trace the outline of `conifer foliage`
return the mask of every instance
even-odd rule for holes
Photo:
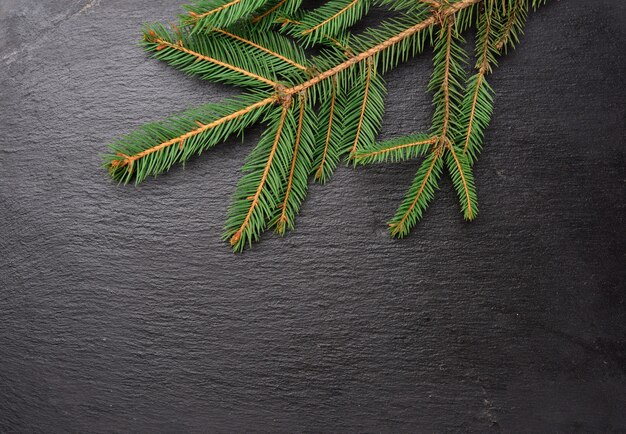
[[[415,178],[389,225],[392,236],[405,237],[420,219],[437,190],[439,180],[445,171],[451,177],[464,219],[473,220],[478,212],[472,166],[481,151],[484,133],[492,116],[494,94],[486,79],[497,64],[497,58],[518,43],[529,11],[547,0],[329,0],[312,9],[302,10],[302,0],[198,0],[187,6],[178,26],[155,24],[144,27],[143,47],[150,53],[187,74],[245,89],[241,95],[218,104],[206,104],[161,122],[149,124],[113,143],[104,163],[113,178],[123,183],[140,182],[150,175],[158,175],[259,122],[267,126],[258,143],[248,157],[229,212],[224,235],[236,252],[256,241],[264,230],[272,229],[281,234],[292,228],[311,180],[323,183],[329,180],[342,159],[356,165],[421,159]],[[428,87],[433,96],[434,115],[429,131],[376,143],[383,117],[386,89],[383,73],[424,50],[430,44],[433,48],[433,73]],[[396,14],[377,26],[355,34],[349,30],[374,7],[386,7]],[[472,25],[475,29],[475,71],[467,78],[468,60],[462,33]],[[306,49],[316,46],[314,57]]]

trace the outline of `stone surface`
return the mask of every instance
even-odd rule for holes
[[[625,58],[625,5],[617,1],[554,0],[531,17],[521,46],[502,61],[491,81],[497,92],[496,113],[476,172],[481,214],[473,224],[463,223],[450,182],[446,180],[421,225],[403,242],[388,238],[385,226],[416,171],[415,162],[353,170],[342,166],[327,187],[313,186],[293,232],[283,239],[270,234],[243,255],[234,255],[219,238],[242,162],[260,130],[253,130],[244,144],[233,140],[140,187],[114,185],[100,166],[108,142],[144,123],[207,101],[218,101],[234,90],[189,78],[148,57],[136,46],[142,22],[172,19],[180,9],[175,1],[134,0],[0,0],[0,432],[348,431],[626,432],[626,263]],[[425,87],[431,68],[428,54],[389,73],[389,105],[383,138],[426,128],[432,110]]]

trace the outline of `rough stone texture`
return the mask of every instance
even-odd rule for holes
[[[625,58],[626,7],[619,1],[554,0],[531,17],[522,45],[502,62],[491,81],[498,94],[496,112],[484,153],[476,167],[481,213],[476,223],[463,223],[450,182],[446,181],[424,220],[410,237],[400,242],[388,238],[385,226],[417,169],[414,163],[354,169],[342,167],[327,187],[313,186],[293,233],[282,239],[270,234],[243,255],[233,255],[219,237],[244,156],[252,147],[259,129],[253,131],[244,145],[234,140],[140,187],[114,185],[99,166],[108,141],[145,123],[206,101],[217,101],[234,91],[189,78],[152,59],[135,46],[142,22],[171,19],[180,11],[176,1],[134,0],[0,0],[0,432],[346,431],[626,432],[626,263]],[[383,138],[427,127],[431,109],[424,87],[431,69],[427,54],[389,73],[389,106]]]

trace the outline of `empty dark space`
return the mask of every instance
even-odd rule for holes
[[[626,4],[616,0],[553,0],[530,17],[521,45],[502,60],[490,81],[497,93],[495,115],[475,171],[481,213],[475,222],[464,223],[451,182],[446,179],[424,219],[407,239],[390,239],[385,226],[415,175],[417,162],[340,169],[326,186],[313,185],[293,232],[282,238],[270,233],[245,253],[236,256],[221,239],[222,229],[245,155],[253,148],[261,129],[251,129],[243,143],[235,138],[141,186],[117,186],[101,166],[107,143],[145,123],[208,101],[219,101],[237,90],[193,79],[149,57],[137,46],[142,22],[174,20],[181,8],[176,0],[0,0],[0,432],[552,432],[626,432],[626,160],[624,151],[626,127]],[[429,52],[386,74],[389,90],[382,139],[427,129],[433,108],[425,87],[432,67]]]

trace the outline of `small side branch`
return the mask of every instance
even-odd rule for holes
[[[349,155],[353,158],[356,153],[360,138],[364,119],[368,103],[368,100],[370,89],[372,73],[373,66],[371,61],[368,61],[365,82],[365,87],[363,101],[360,112],[359,120],[355,139],[351,148]]]
[[[352,2],[340,10],[332,16],[320,23],[312,27],[301,32],[301,36],[305,36],[313,32],[339,17],[358,4],[361,0],[353,0]]]
[[[135,161],[154,153],[161,151],[169,147],[176,145],[182,146],[186,140],[238,118],[267,105],[276,103],[278,100],[276,96],[272,96],[267,98],[242,109],[231,114],[218,119],[208,124],[199,124],[199,127],[180,136],[161,143],[131,156],[125,155],[123,159],[119,160],[114,160],[110,163],[112,168],[122,167],[132,165]]]
[[[335,115],[337,84],[335,79],[333,82],[330,103],[330,110],[328,126],[326,133],[324,147],[322,155],[321,162],[318,167],[315,174],[315,179],[319,181],[323,176],[331,140],[333,125]]]
[[[277,10],[289,0],[282,0],[277,3],[277,4],[270,8],[268,10],[261,14],[252,18],[251,21],[252,24],[255,24],[262,20]]]
[[[201,14],[199,14],[192,12],[187,13],[196,20],[200,20],[201,19],[217,13],[229,8],[241,2],[243,0],[234,0],[230,2],[221,6],[208,11]]]
[[[473,185],[470,188],[470,183],[467,178],[466,171],[468,168],[463,165],[460,160],[461,156],[457,155],[455,148],[448,141],[447,146],[449,154],[452,158],[454,163],[455,169],[452,173],[457,175],[461,186],[459,194],[465,202],[465,218],[472,221],[475,217],[475,211],[472,198],[475,197]]]
[[[390,156],[394,154],[399,154],[413,148],[422,148],[434,145],[440,139],[437,137],[433,137],[428,139],[410,142],[382,148],[378,150],[364,153],[357,153],[355,157],[356,162],[361,164],[372,161],[385,161]]]
[[[214,29],[214,31],[222,34],[231,38],[235,39],[255,48],[268,54],[295,67],[304,71],[305,71],[309,68],[296,62],[278,53],[260,45],[250,40],[222,29]]]
[[[254,73],[251,72],[238,67],[191,50],[185,47],[181,44],[175,44],[159,38],[156,38],[151,41],[157,44],[156,50],[159,51],[168,48],[176,50],[190,55],[197,58],[199,60],[205,61],[243,75],[254,79],[260,82],[268,85],[274,88],[278,87],[278,83]]]
[[[244,231],[248,227],[251,217],[259,203],[259,199],[264,189],[280,140],[285,122],[287,114],[290,108],[288,104],[284,104],[282,110],[281,116],[273,143],[273,144],[260,181],[255,194],[252,198],[250,206],[242,224],[236,232],[232,236],[230,240],[231,247],[238,244],[242,236]]]
[[[306,107],[305,97],[303,96],[300,100],[300,105],[296,135],[294,142],[293,155],[284,198],[282,204],[281,214],[276,224],[277,233],[284,234],[286,226],[289,220],[287,216],[289,199],[291,194],[296,170],[296,165],[298,160],[300,144],[302,136],[302,131]]]

